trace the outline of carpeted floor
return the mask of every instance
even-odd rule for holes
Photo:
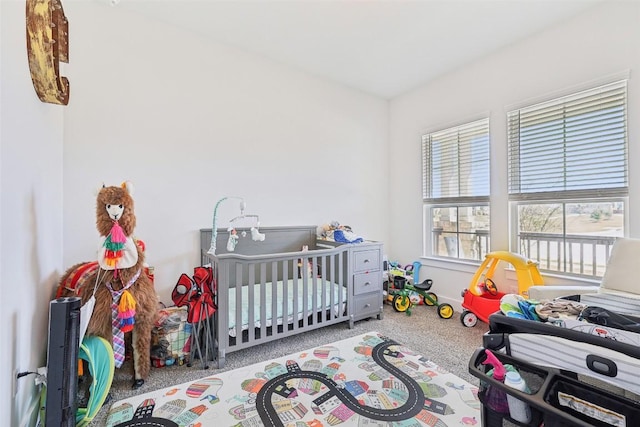
[[[474,350],[482,344],[482,335],[488,330],[488,326],[480,321],[474,328],[467,328],[461,324],[458,312],[450,319],[440,319],[434,307],[419,306],[414,308],[411,316],[395,312],[391,306],[385,304],[383,320],[370,319],[357,322],[353,329],[348,329],[347,324],[341,324],[282,339],[274,342],[227,354],[227,361],[224,368],[203,370],[198,362],[193,367],[177,366],[153,368],[149,377],[142,388],[138,390],[131,390],[132,367],[128,362],[116,372],[111,390],[111,399],[103,408],[91,424],[93,426],[104,426],[108,409],[112,403],[129,397],[187,382],[279,357],[339,340],[356,336],[374,330],[392,338],[415,351],[427,357],[436,364],[474,385],[478,384],[477,379],[468,373],[468,361]]]

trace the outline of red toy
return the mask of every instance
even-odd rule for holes
[[[464,310],[460,317],[462,324],[468,327],[474,327],[479,319],[487,323],[490,315],[500,310],[500,300],[505,294],[498,291],[497,287],[492,278],[500,261],[510,263],[513,267],[517,277],[519,294],[528,297],[528,290],[530,286],[544,284],[536,263],[519,255],[505,251],[495,251],[487,254],[484,261],[473,276],[470,286],[462,292],[463,301],[462,306]],[[485,280],[480,280],[483,275]]]

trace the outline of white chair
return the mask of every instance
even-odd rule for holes
[[[588,286],[576,286],[566,285],[556,286],[552,285],[542,286],[533,286],[529,288],[529,298],[536,300],[551,299],[579,295],[580,302],[592,305],[606,306],[610,309],[620,313],[629,313],[640,314],[640,283],[638,265],[635,264],[640,262],[640,239],[630,238],[618,238],[613,245],[606,269],[600,285]]]

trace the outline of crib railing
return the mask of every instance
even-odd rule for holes
[[[213,339],[218,367],[224,366],[226,353],[239,350],[299,333],[351,320],[349,298],[354,293],[349,288],[347,247],[276,254],[247,256],[239,254],[206,255],[211,264],[216,282],[216,304],[218,308],[214,317]]]

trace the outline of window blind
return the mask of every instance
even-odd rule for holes
[[[627,81],[623,80],[560,98],[508,112],[508,143],[509,189],[510,199],[515,201],[534,200],[553,200],[558,199],[626,196],[628,192],[627,113],[626,103],[627,95]]]
[[[422,141],[423,149],[423,201],[437,203],[464,203],[485,202],[489,201],[490,185],[489,152],[489,119],[487,118],[423,135]]]

